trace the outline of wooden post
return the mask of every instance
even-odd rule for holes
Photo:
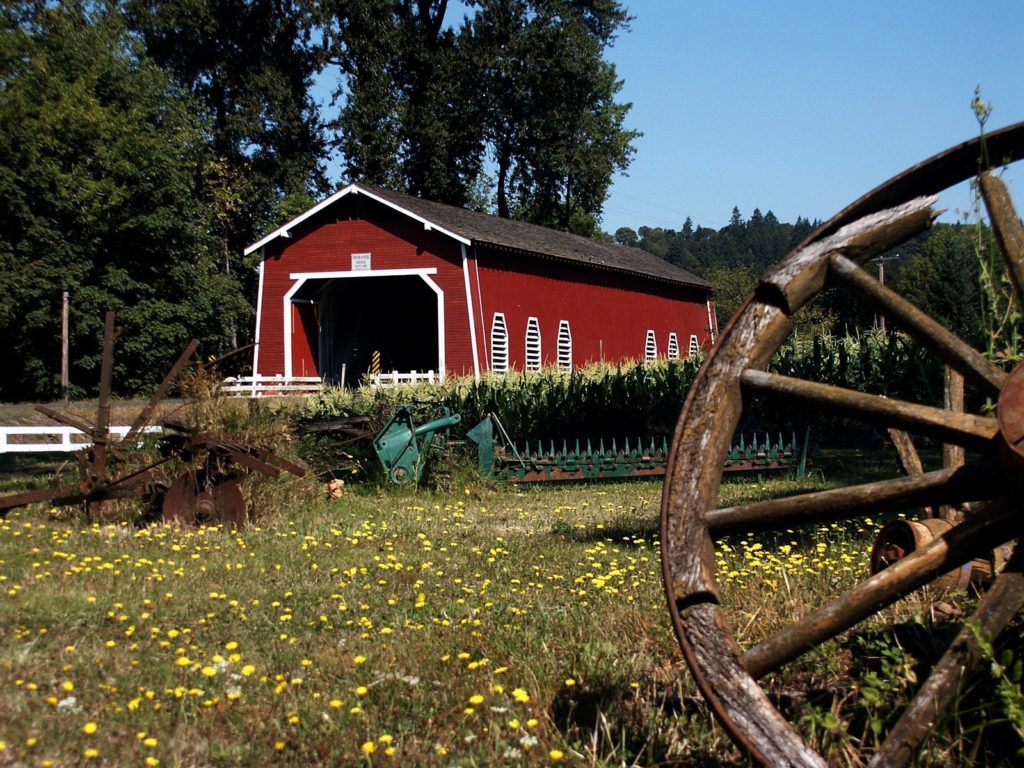
[[[944,407],[948,410],[960,413],[964,412],[964,378],[960,373],[947,366],[944,370]],[[962,466],[965,462],[965,452],[963,447],[951,444],[943,444],[943,466],[947,468]],[[940,517],[954,523],[959,522],[960,516],[959,510],[954,506],[943,505],[940,509]]]
[[[65,289],[62,293],[62,309],[61,313],[62,323],[61,374],[61,397],[64,402],[69,401],[69,292]]]

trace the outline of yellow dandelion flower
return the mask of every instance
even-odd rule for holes
[[[517,688],[512,691],[513,698],[518,702],[523,703],[527,703],[530,699],[529,695],[526,690],[521,688]]]
[[[98,728],[97,723],[89,721],[85,724],[82,729],[83,733],[90,735],[95,734]]]
[[[98,757],[99,753],[97,749],[93,748],[88,748],[83,752],[85,759],[94,759]]]
[[[361,751],[365,754],[369,755],[375,752],[377,748],[376,744],[371,741],[365,741],[361,746]]]
[[[469,702],[470,704],[477,705],[482,704],[484,700],[483,696],[479,694],[475,694],[470,697]]]
[[[549,756],[551,760],[556,761],[560,761],[564,757],[564,753],[560,750],[556,749],[549,750]]]

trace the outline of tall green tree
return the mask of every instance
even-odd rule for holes
[[[345,101],[337,125],[348,178],[400,188],[406,192],[457,205],[475,202],[487,170],[494,172],[494,205],[498,214],[593,235],[614,173],[627,169],[638,133],[623,128],[629,105],[615,101],[622,86],[604,53],[628,18],[620,3],[610,0],[472,0],[465,4],[466,17],[454,24],[447,21],[448,0],[336,0],[323,6],[333,60],[342,74],[337,95]]]
[[[639,133],[623,127],[629,104],[615,102],[622,85],[612,64],[602,57],[629,17],[619,3],[583,0],[482,0],[466,31],[477,60],[487,64],[481,79],[491,100],[484,127],[488,149],[496,167],[496,202],[499,215],[593,235],[613,174],[627,170]]]
[[[344,102],[336,123],[337,145],[343,154],[346,177],[457,205],[465,205],[473,199],[475,186],[483,168],[482,103],[477,69],[460,43],[460,35],[446,21],[448,0],[331,0],[321,5],[321,23],[328,42],[328,59],[341,73],[335,95]]]
[[[125,332],[118,346],[114,384],[121,393],[136,392],[157,380],[190,337],[199,336],[211,354],[226,348],[225,325],[246,322],[251,313],[234,278],[221,273],[211,213],[198,194],[197,182],[208,159],[204,128],[163,72],[146,59],[117,12],[88,8],[74,1],[51,4],[4,4],[0,20],[0,220],[0,342],[5,359],[18,362],[0,368],[0,399],[46,398],[59,393],[61,291],[70,291],[72,385],[80,392],[89,391],[97,381],[103,310],[114,309]]]
[[[282,218],[281,202],[290,196],[306,201],[326,189],[323,171],[325,143],[318,108],[311,92],[313,78],[323,64],[323,49],[314,36],[314,20],[310,5],[301,0],[123,0],[130,27],[142,37],[148,57],[171,74],[178,88],[192,95],[204,125],[213,159],[203,172],[208,203],[216,209],[223,258],[230,259]]]
[[[914,253],[899,267],[891,281],[895,290],[936,319],[942,322],[968,342],[985,350],[985,334],[982,313],[982,299],[979,281],[979,264],[970,233],[965,227],[938,223],[923,242],[919,252]]]

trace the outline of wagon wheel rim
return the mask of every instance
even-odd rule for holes
[[[878,187],[820,227],[765,276],[725,328],[687,395],[673,439],[662,500],[661,530],[663,575],[670,615],[684,657],[709,706],[735,742],[764,766],[823,766],[824,759],[808,746],[777,710],[755,679],[817,644],[835,636],[974,555],[1013,538],[1018,528],[1014,505],[1005,503],[1012,474],[1024,464],[1024,415],[1024,366],[1008,375],[926,316],[917,315],[859,269],[858,264],[927,228],[934,217],[932,195],[977,174],[980,140],[974,139],[937,155]],[[734,526],[746,531],[812,522],[807,510],[827,511],[830,520],[931,503],[955,503],[987,501],[967,522],[796,622],[796,635],[790,627],[744,654],[731,633],[715,580],[713,538]],[[984,452],[990,458],[981,464],[879,483],[717,510],[721,469],[742,410],[743,392],[761,389],[833,406],[847,403],[846,414],[912,430]],[[999,419],[957,414],[809,384],[765,373],[768,362],[793,329],[789,317],[824,288],[826,278],[865,296],[984,392],[999,397]],[[905,763],[925,734],[920,727],[924,708],[949,697],[955,676],[947,673],[969,659],[955,652],[959,637],[936,668],[919,692],[877,754],[876,765]],[[1019,301],[1024,301],[1024,236],[1012,231],[1021,225],[1007,199],[999,203],[1001,183],[991,177],[981,188]],[[1015,557],[977,608],[979,621],[997,634],[1024,602],[1020,557]],[[990,157],[1009,163],[1024,156],[1024,122],[986,136]]]

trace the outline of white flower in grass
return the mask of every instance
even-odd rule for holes
[[[81,709],[78,705],[76,696],[68,696],[58,702],[56,706],[58,712],[78,713]]]

